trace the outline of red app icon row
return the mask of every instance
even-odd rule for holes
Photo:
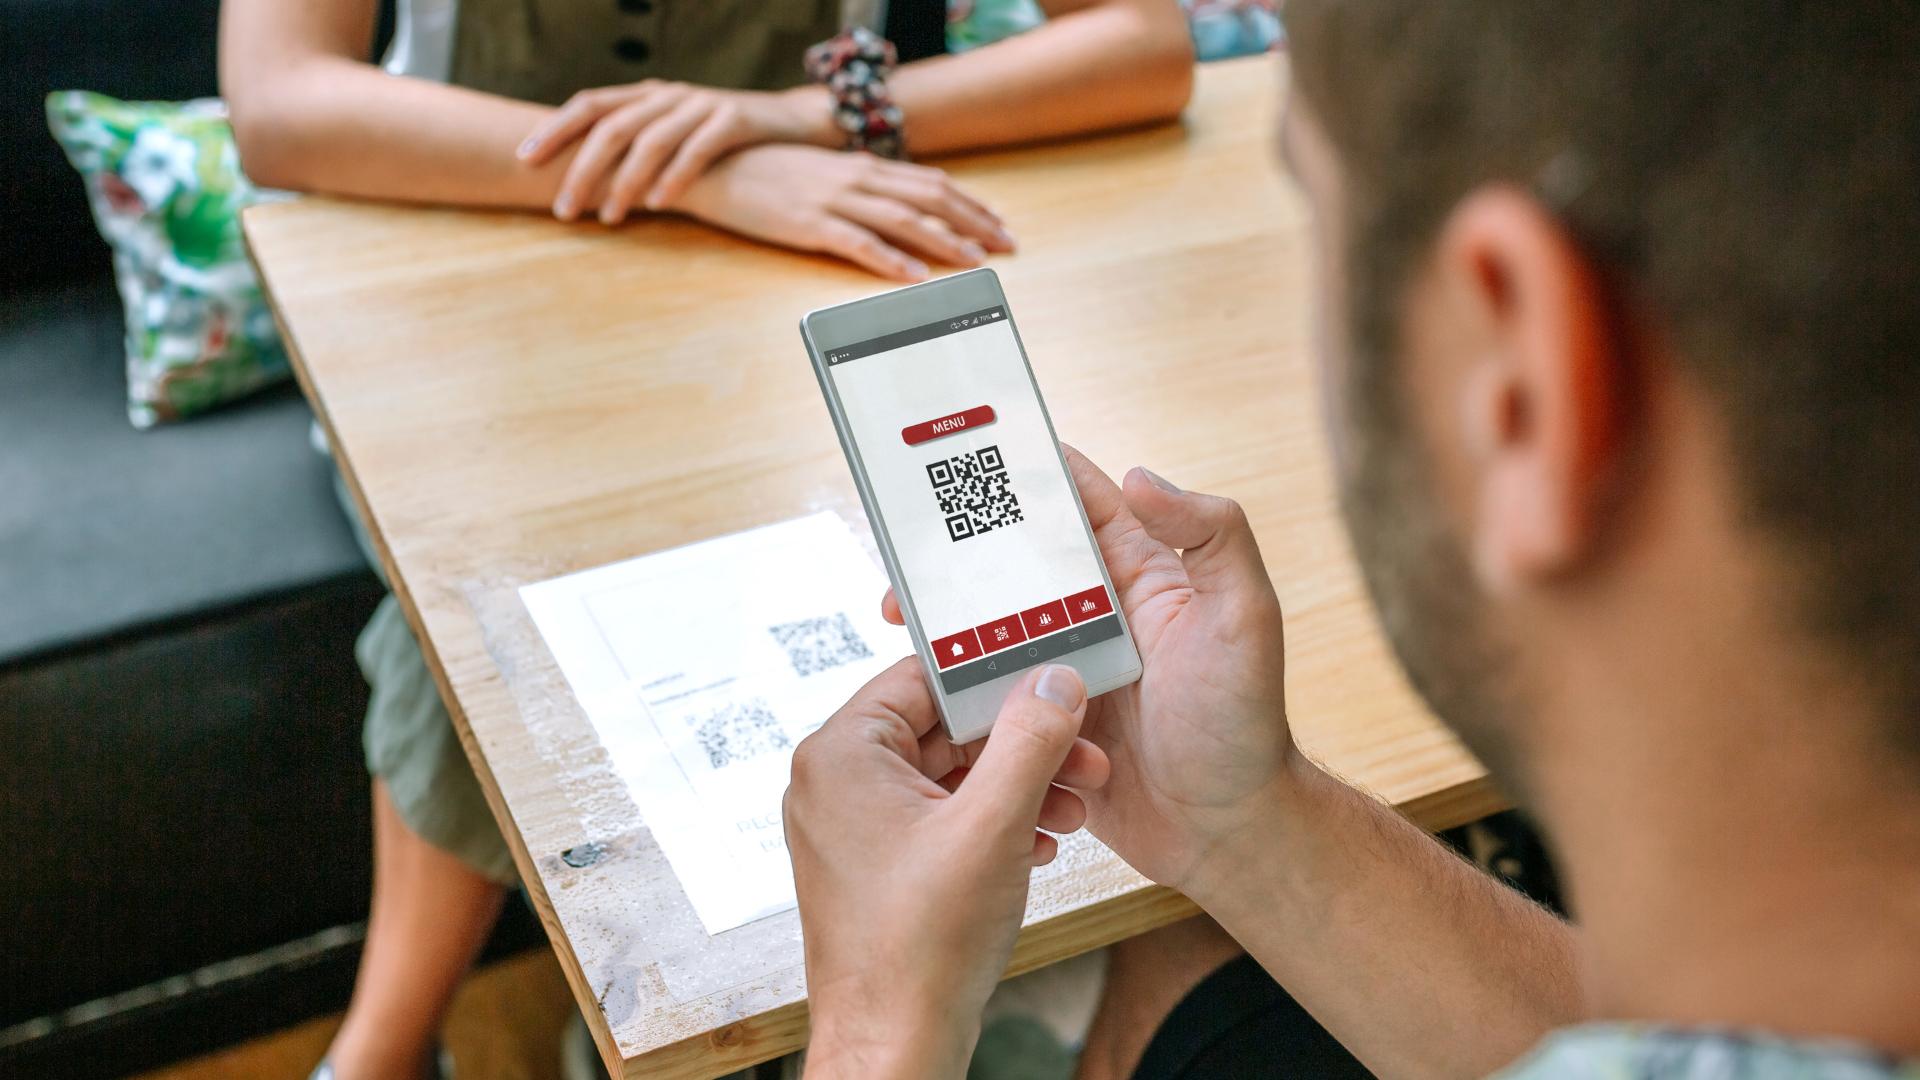
[[[1111,598],[1103,585],[1023,611],[935,641],[931,645],[938,668],[945,669],[977,659],[985,655],[1113,612]]]

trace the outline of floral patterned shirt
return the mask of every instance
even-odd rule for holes
[[[1920,1060],[1901,1061],[1853,1044],[1821,1041],[1796,1041],[1758,1033],[1664,1028],[1624,1024],[1597,1024],[1568,1029],[1549,1036],[1532,1053],[1499,1075],[1497,1080],[1785,1080],[1920,1080]]]

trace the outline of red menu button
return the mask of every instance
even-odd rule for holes
[[[976,628],[978,634],[985,651],[990,653],[1023,642],[1027,637],[1018,615],[1010,615],[995,622],[984,624]]]
[[[979,640],[973,628],[957,634],[933,641],[930,646],[938,668],[944,669],[981,657],[982,651]]]
[[[1102,585],[1065,598],[1064,603],[1071,621],[1076,624],[1111,613],[1112,609],[1108,592]]]
[[[935,439],[992,423],[996,418],[995,412],[990,405],[982,405],[967,410],[906,427],[901,432],[906,445],[917,445]]]
[[[1069,623],[1061,601],[1056,600],[1038,607],[1021,612],[1020,618],[1030,638],[1037,638],[1065,628]]]

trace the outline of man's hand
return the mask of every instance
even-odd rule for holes
[[[1123,490],[1081,455],[1065,454],[1142,656],[1142,679],[1091,702],[1084,731],[1109,757],[1109,783],[1084,795],[1090,830],[1141,872],[1190,896],[1270,972],[1283,973],[1288,991],[1379,1076],[1481,1076],[1502,1067],[1549,1029],[1583,1016],[1576,943],[1567,926],[1450,852],[1374,799],[1331,778],[1294,749],[1284,716],[1281,612],[1245,518],[1230,500],[1182,492],[1139,468],[1128,474]],[[898,622],[898,608],[889,594],[883,611]]]
[[[1111,758],[1111,781],[1086,797],[1090,830],[1145,876],[1187,891],[1213,849],[1244,829],[1275,827],[1261,802],[1291,784],[1303,759],[1295,752],[1285,720],[1282,614],[1248,524],[1238,505],[1225,498],[1183,492],[1141,468],[1126,475],[1124,489],[1070,447],[1065,454],[1143,661],[1143,678],[1092,703],[1086,735]],[[898,604],[889,592],[882,609],[891,621],[900,622]]]
[[[715,162],[733,150],[768,142],[828,144],[833,138],[830,98],[819,86],[780,92],[745,91],[650,79],[638,83],[582,90],[539,123],[521,144],[516,154],[526,165],[542,165],[576,142],[581,144],[552,205],[556,216],[569,221],[584,211],[599,190],[607,193],[598,206],[602,222],[615,225],[637,206],[657,210],[672,203]]]
[[[1007,251],[1011,244],[995,216],[963,193],[939,170],[864,155],[788,145],[766,145],[734,153],[699,179],[671,208],[734,232],[787,247],[839,256],[884,277],[905,281],[921,281],[930,274],[925,259],[966,268],[984,260],[986,247]]]
[[[977,1036],[980,1012],[1009,960],[1026,902],[1030,870],[1057,854],[1053,834],[1078,830],[1087,818],[1082,796],[1107,781],[1108,763],[1100,750],[1076,736],[1087,708],[1084,687],[1074,670],[1051,664],[1028,674],[1014,687],[988,739],[957,747],[945,738],[917,659],[907,658],[877,677],[796,749],[783,813],[802,923],[813,1030],[808,1067],[809,1075],[876,1077],[961,1076]]]

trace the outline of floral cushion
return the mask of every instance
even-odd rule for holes
[[[118,286],[125,307],[129,417],[140,429],[202,412],[286,378],[287,358],[243,247],[237,215],[246,205],[283,195],[254,187],[242,174],[223,105],[213,98],[182,103],[124,102],[85,91],[51,93],[45,101],[50,128],[85,181],[96,224],[112,249]]]
[[[947,0],[946,47],[950,53],[959,53],[1004,39],[1033,28],[1044,21],[1044,15],[1034,0]]]
[[[1276,48],[1282,37],[1277,0],[1180,0],[1188,16],[1197,59],[1207,61],[1261,53]],[[947,51],[958,53],[1006,38],[1034,27],[1045,19],[1035,0],[947,0]]]
[[[1280,47],[1283,37],[1278,0],[1184,0],[1198,59],[1204,61],[1224,59],[1269,51]]]

